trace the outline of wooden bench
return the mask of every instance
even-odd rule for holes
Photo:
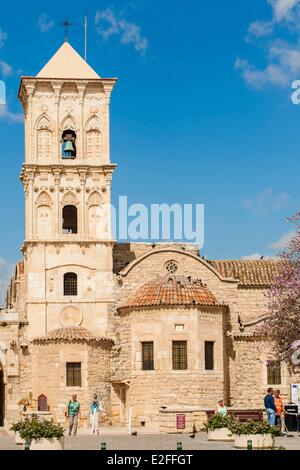
[[[237,410],[231,409],[233,410],[228,410],[228,415],[234,416],[242,422],[245,422],[249,420],[259,421],[263,421],[263,410],[259,409],[245,410]],[[209,418],[214,415],[214,410],[206,410],[207,418]]]

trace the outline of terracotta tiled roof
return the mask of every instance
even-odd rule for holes
[[[258,286],[267,286],[271,284],[278,271],[280,261],[278,260],[262,259],[264,260],[210,260],[209,263],[217,270],[218,270],[223,277],[233,278],[239,280],[241,286],[249,286],[253,285]]]
[[[216,298],[214,296],[206,286],[202,284],[201,280],[189,277],[172,275],[169,274],[163,277],[158,277],[152,280],[141,287],[124,303],[121,308],[132,307],[152,306],[171,305],[205,305],[209,306],[218,305]]]
[[[68,327],[66,328],[60,328],[49,332],[44,336],[35,338],[33,341],[36,342],[73,342],[73,341],[88,342],[95,341],[100,342],[105,341],[110,342],[114,342],[110,338],[100,337],[95,336],[91,332],[84,328],[80,327]]]

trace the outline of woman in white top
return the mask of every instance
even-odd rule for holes
[[[215,415],[219,415],[223,417],[227,416],[228,413],[227,408],[224,403],[223,399],[220,399],[218,402],[217,408],[215,410]]]

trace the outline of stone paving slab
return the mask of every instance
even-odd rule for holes
[[[138,435],[137,436],[104,434],[99,436],[80,435],[80,436],[65,437],[65,450],[100,450],[101,446],[101,442],[106,442],[107,450],[176,450],[177,446],[177,442],[182,442],[183,450],[236,450],[233,445],[233,442],[216,442],[208,441],[205,433],[197,433],[194,439],[185,434],[164,435],[160,434]],[[285,437],[276,438],[276,447],[283,446],[288,450],[300,450],[300,438],[296,433],[292,438]],[[0,450],[22,450],[22,446],[16,446],[13,436],[0,436]]]

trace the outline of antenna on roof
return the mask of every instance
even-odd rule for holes
[[[87,28],[88,24],[87,19],[87,10],[84,19],[84,60],[87,61]]]
[[[64,41],[67,42],[68,42],[68,38],[69,28],[74,25],[73,24],[67,17],[59,24],[64,27]]]

